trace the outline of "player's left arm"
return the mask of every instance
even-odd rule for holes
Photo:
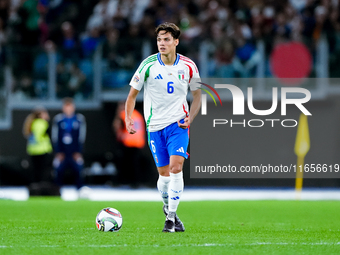
[[[87,129],[86,125],[86,121],[85,117],[81,114],[78,113],[77,116],[77,120],[79,121],[79,125],[78,144],[76,150],[73,154],[73,159],[77,162],[82,161],[82,154],[83,146],[85,142],[86,136],[86,129]]]
[[[77,152],[81,153],[83,148],[84,143],[85,143],[87,127],[86,125],[86,121],[85,117],[81,114],[78,113],[77,115],[77,119],[79,122],[79,126],[78,143],[78,147]]]
[[[191,124],[198,113],[200,109],[201,103],[201,90],[199,89],[192,91],[193,99],[190,109],[189,114],[184,120],[184,122],[183,124],[178,121],[179,128],[180,127],[184,129],[188,128],[190,124]]]

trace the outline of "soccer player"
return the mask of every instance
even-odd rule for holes
[[[82,171],[84,162],[82,154],[82,150],[86,134],[86,126],[85,117],[81,114],[75,114],[75,106],[72,98],[64,98],[62,112],[54,117],[52,129],[52,140],[56,154],[53,163],[57,175],[56,180],[58,185],[62,187],[63,181],[64,173],[67,168],[71,168],[76,173],[76,184],[78,189],[82,187],[81,172]]]
[[[163,232],[182,232],[186,229],[176,214],[176,212],[184,187],[182,170],[184,161],[188,157],[187,150],[189,139],[189,126],[199,111],[201,94],[196,84],[200,79],[198,70],[194,62],[190,59],[175,52],[179,42],[180,30],[175,24],[166,22],[158,26],[155,31],[157,36],[157,44],[159,53],[150,56],[143,61],[134,75],[130,83],[131,88],[127,98],[125,108],[126,114],[125,119],[127,131],[132,134],[136,133],[132,116],[137,95],[144,85],[144,116],[146,121],[148,136],[148,143],[159,173],[159,178],[157,184],[158,189],[162,197],[164,205],[163,209],[166,219]],[[193,96],[193,100],[190,111],[186,99],[189,86]]]

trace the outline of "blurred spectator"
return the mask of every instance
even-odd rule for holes
[[[59,63],[58,62],[56,73],[57,71],[57,78],[56,76],[57,81],[57,85],[56,90],[58,99],[59,98],[64,98],[66,93],[67,93],[67,85],[70,78],[70,74],[67,69],[64,62],[63,61]]]
[[[107,36],[104,42],[103,47],[103,57],[108,60],[109,67],[113,70],[115,69],[122,68],[133,69],[136,64],[135,55],[141,52],[141,41],[138,40],[138,35],[132,33],[137,33],[139,31],[131,28],[130,35],[131,33],[131,38],[126,40],[122,39],[120,41],[120,34],[119,30],[115,29],[111,29],[107,31]]]
[[[81,174],[84,162],[82,152],[86,134],[86,126],[85,117],[81,114],[76,114],[73,99],[69,98],[65,98],[63,101],[63,106],[62,111],[64,112],[55,116],[53,120],[52,135],[52,139],[54,147],[55,155],[53,163],[56,173],[56,182],[61,187],[64,183],[64,177],[65,171],[69,168],[73,170],[76,179],[75,183],[78,189],[82,186],[82,178]]]
[[[273,43],[274,37],[273,28],[275,21],[275,9],[272,7],[274,6],[267,6],[263,8],[262,13],[263,18],[262,23],[262,37],[265,43],[266,56],[267,54],[268,56],[271,52],[273,47]]]
[[[77,64],[87,78],[85,87],[90,87],[93,76],[92,56],[99,45],[104,44],[103,58],[109,63],[109,68],[103,68],[103,81],[110,80],[113,74],[113,68],[124,77],[117,80],[124,81],[126,69],[134,69],[146,53],[157,52],[157,46],[154,42],[154,27],[159,23],[165,21],[174,22],[180,26],[182,32],[179,53],[185,54],[194,59],[198,58],[202,42],[209,44],[209,74],[225,76],[236,75],[244,76],[255,75],[254,68],[259,61],[256,47],[259,40],[264,41],[267,60],[275,44],[285,41],[296,40],[306,44],[314,56],[317,43],[323,35],[328,39],[330,53],[334,53],[340,47],[339,24],[339,1],[292,0],[280,1],[268,1],[260,0],[252,1],[240,0],[236,1],[222,0],[176,0],[172,1],[156,0],[102,0],[98,1],[48,0],[0,0],[0,15],[3,25],[0,20],[0,62],[3,49],[11,51],[6,60],[12,65],[14,77],[21,77],[23,72],[36,83],[36,73],[32,74],[32,67],[37,57],[36,53],[45,41],[49,39],[55,41],[61,51],[65,68],[70,72],[69,62]],[[331,63],[337,63],[338,54],[332,55]],[[231,62],[233,65],[226,68]]]
[[[226,39],[221,42],[218,46],[216,52],[216,56],[215,56],[217,63],[216,69],[216,73],[217,77],[222,78],[231,78],[235,76],[235,70],[233,64],[234,57],[235,53],[235,47],[233,41],[229,39]]]
[[[235,58],[233,62],[233,66],[235,70],[239,73],[241,77],[245,77],[248,78],[252,76],[254,76],[255,72],[254,68],[259,61],[260,59],[259,53],[258,53],[254,44],[250,41],[246,41],[246,40],[242,38],[238,38],[236,43],[237,43],[236,53]]]
[[[12,65],[12,71],[15,77],[22,77],[19,82],[20,84],[16,86],[16,91],[24,92],[25,96],[31,97],[35,96],[33,76],[34,76],[34,62],[39,51],[38,46],[43,47],[44,42],[47,40],[49,31],[45,21],[45,16],[47,11],[46,7],[36,0],[28,0],[24,1],[20,1],[11,12],[8,22],[10,27],[9,29],[8,40],[10,52],[7,59],[9,60]]]
[[[126,49],[128,56],[131,60],[130,59],[131,64],[130,65],[132,69],[135,69],[138,64],[139,64],[141,59],[142,59],[142,50],[143,40],[142,36],[140,32],[140,27],[137,25],[133,25],[135,26],[130,26],[128,33],[128,37],[126,41],[127,45],[126,44]]]
[[[273,31],[276,37],[276,40],[283,41],[287,41],[285,40],[290,39],[291,32],[291,28],[288,26],[285,14],[281,12],[282,13],[278,13],[276,17],[276,20],[273,27]]]
[[[312,6],[305,6],[307,7],[302,10],[301,10],[303,25],[303,29],[302,31],[304,42],[310,49],[313,47],[313,34],[315,26],[315,22],[314,11]]]
[[[0,18],[1,18],[3,23],[3,27],[6,28],[7,24],[7,21],[9,17],[10,9],[10,0],[0,0]]]
[[[155,0],[150,0],[149,3],[146,8],[144,12],[144,17],[147,16],[147,17],[151,17],[153,19],[155,18],[157,11],[159,3],[159,1]]]
[[[103,39],[101,35],[101,27],[97,26],[92,26],[94,27],[90,27],[88,33],[85,34],[81,40],[81,44],[83,57],[88,59],[92,58],[93,55],[97,47],[102,41]]]
[[[120,0],[102,0],[93,8],[93,13],[88,22],[88,28],[102,26],[106,25],[111,22],[112,18],[114,17],[117,12],[119,1]]]
[[[13,96],[16,100],[25,100],[36,97],[36,92],[33,83],[33,79],[32,81],[31,75],[27,74],[28,73],[23,72],[15,82],[14,85],[12,92]]]
[[[106,38],[103,44],[103,57],[107,62],[107,69],[104,70],[103,79],[103,83],[105,87],[114,88],[125,86],[128,82],[130,76],[132,75],[133,71],[139,63],[138,59],[141,59],[142,47],[143,41],[139,35],[139,30],[138,26],[130,27],[129,32],[129,38],[121,38],[119,30],[112,28],[108,30],[106,34]]]
[[[35,0],[25,0],[27,1],[22,1],[22,4],[18,11],[19,16],[21,20],[21,41],[22,44],[32,46],[38,45],[40,35],[39,24],[41,21],[41,16],[39,11],[42,11],[38,7],[39,2]]]
[[[23,127],[23,133],[27,141],[27,152],[31,159],[33,172],[34,174],[32,180],[37,183],[44,181],[51,181],[51,174],[48,162],[48,154],[52,153],[52,147],[50,139],[48,134],[49,124],[49,115],[46,109],[42,107],[36,107],[26,118]]]
[[[66,62],[69,61],[77,64],[80,59],[80,47],[78,39],[73,26],[70,22],[67,21],[62,24],[61,28],[62,32],[62,39],[60,43],[62,58],[62,60]]]
[[[0,68],[3,64],[4,66],[5,58],[5,45],[7,41],[7,35],[6,33],[4,20],[3,20],[0,15]]]
[[[147,40],[151,46],[151,52],[157,52],[157,46],[155,42],[154,44],[154,39],[155,33],[154,29],[156,25],[155,26],[155,21],[153,17],[150,15],[145,15],[142,20],[141,22],[141,26],[140,26],[143,30],[143,38],[146,42]]]
[[[335,29],[333,25],[334,23],[331,22],[330,16],[330,12],[331,10],[326,8],[325,6],[319,6],[315,8],[316,25],[313,33],[313,37],[316,43],[320,38],[323,34],[325,36],[328,42],[330,52],[333,52],[336,47],[335,43],[336,43],[335,33]]]
[[[330,67],[329,71],[330,77],[340,77],[340,72],[339,68],[340,62],[340,24],[339,11],[339,7],[332,9],[329,18],[332,25],[334,31],[333,34],[334,46],[330,55],[329,63],[330,63],[329,67]]]
[[[86,79],[86,75],[79,69],[78,65],[74,63],[70,63],[66,64],[64,62],[60,62],[57,66],[57,97],[59,98],[70,97],[74,98],[77,97],[83,97],[82,93],[83,91]]]
[[[106,38],[103,45],[103,56],[106,60],[107,58],[108,64],[110,69],[124,68],[125,66],[125,53],[126,55],[125,46],[125,42],[122,40],[118,40],[120,39],[119,34],[120,34],[119,30],[115,29],[109,29],[106,34]]]
[[[116,115],[113,121],[113,129],[115,132],[121,153],[122,153],[118,160],[117,165],[118,167],[120,183],[129,183],[133,187],[138,187],[141,183],[143,170],[141,166],[141,162],[143,158],[142,150],[145,145],[146,135],[144,119],[142,115],[136,110],[133,111],[132,116],[134,120],[134,128],[138,131],[133,135],[129,134],[126,129],[125,124],[125,107],[124,102],[118,103]]]
[[[124,15],[127,15],[123,13],[121,7],[119,6],[116,13],[112,18],[111,20],[106,23],[107,28],[111,28],[118,29],[122,37],[123,36],[127,36],[127,34],[129,27],[129,22],[127,16]]]
[[[318,40],[321,36],[321,34],[324,28],[327,29],[330,27],[326,26],[331,24],[326,24],[328,21],[327,14],[328,16],[327,9],[323,6],[317,6],[319,7],[315,8],[315,27],[313,31],[313,38],[314,40]]]
[[[73,63],[70,68],[70,79],[68,83],[68,87],[69,93],[68,97],[74,97],[81,96],[81,92],[83,91],[85,82],[86,80],[86,76],[82,71],[77,64]]]
[[[48,25],[46,21],[46,17],[48,10],[48,6],[45,4],[47,3],[43,4],[47,1],[40,0],[40,1],[37,7],[40,15],[38,22],[38,24],[40,35],[39,40],[39,44],[42,45],[45,43],[48,38],[49,34],[49,29]]]
[[[129,16],[129,21],[132,26],[139,25],[143,17],[145,9],[146,9],[150,1],[151,0],[136,1],[138,0],[130,0],[125,2],[129,2],[130,13]]]

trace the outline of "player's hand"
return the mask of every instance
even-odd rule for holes
[[[84,161],[81,153],[77,152],[76,152],[71,156],[73,156],[73,160],[78,164],[80,164],[80,165],[84,163]]]
[[[56,159],[61,162],[64,161],[65,157],[65,154],[63,153],[56,153],[55,158]]]
[[[125,119],[125,123],[127,131],[131,134],[135,134],[136,132],[136,131],[133,126],[134,124],[134,122],[132,118],[130,117],[126,117]]]
[[[185,118],[184,119],[184,123],[182,123],[179,121],[177,121],[179,127],[183,129],[187,129],[189,127],[190,123],[190,118],[189,116]]]
[[[82,154],[78,152],[74,153],[73,154],[73,159],[76,161],[80,159],[81,157],[82,159]]]

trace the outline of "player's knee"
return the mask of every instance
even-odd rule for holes
[[[159,171],[159,174],[162,176],[169,176],[169,170],[170,169],[166,170]]]
[[[161,176],[169,176],[169,165],[161,167],[158,167],[158,171]]]
[[[170,172],[174,174],[180,173],[182,170],[182,165],[180,164],[173,164],[175,165],[171,165],[170,168]]]

